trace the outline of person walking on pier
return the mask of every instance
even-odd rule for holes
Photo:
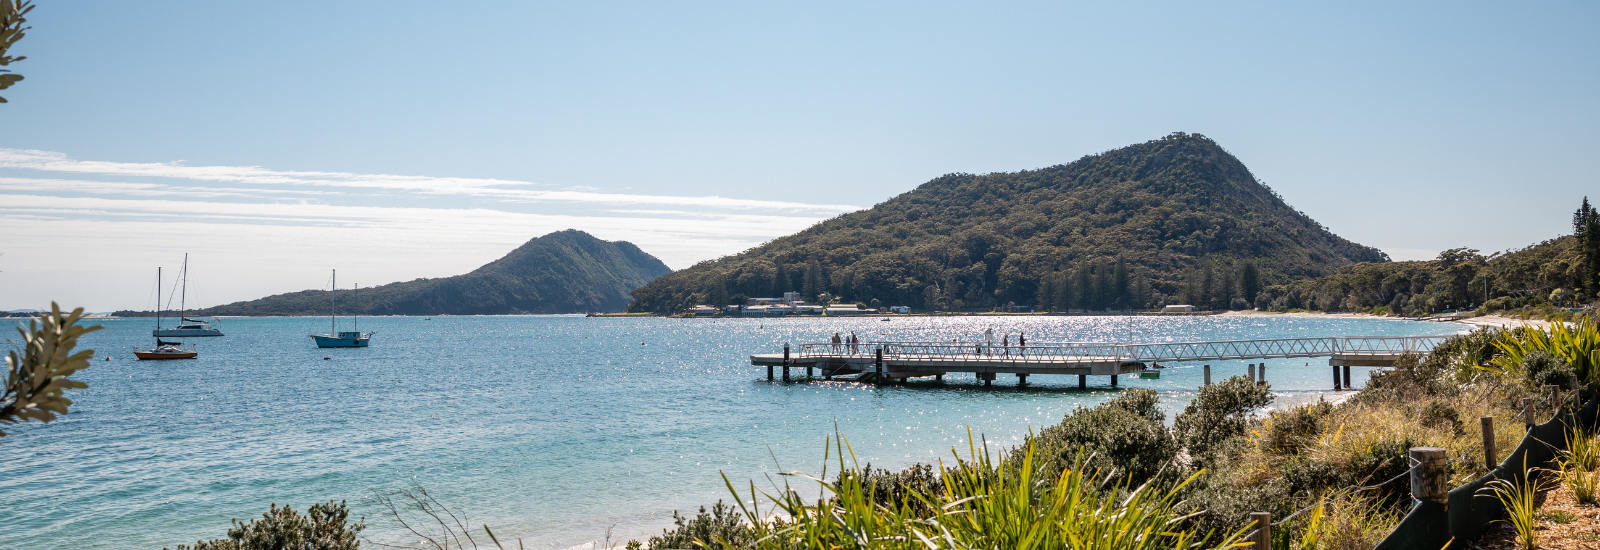
[[[1010,348],[1009,334],[1004,334],[1002,338],[1001,346],[1003,355],[1009,357],[1009,346]]]
[[[849,339],[850,354],[859,354],[859,339],[855,332],[851,330],[851,335]]]
[[[840,353],[843,350],[841,349],[842,339],[840,333],[836,332],[833,336],[831,340],[833,351],[836,354]]]
[[[1027,342],[1025,337],[1025,333],[1019,332],[1019,337],[1018,342],[1020,349],[1020,355],[1025,355]]]
[[[985,339],[986,343],[985,350],[986,355],[992,354],[992,349],[994,344],[993,331],[991,327],[985,330]]]

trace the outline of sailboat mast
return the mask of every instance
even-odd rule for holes
[[[359,333],[359,283],[355,283],[354,287],[352,300],[357,303],[357,308],[353,309],[353,318],[354,330]]]
[[[332,287],[330,291],[330,337],[337,337],[336,324],[336,290],[337,286],[336,279],[336,268],[332,272]]]
[[[186,253],[181,271],[182,281],[182,288],[180,298],[180,321],[179,325],[183,325],[183,317],[186,313],[186,293],[187,271],[187,253]]]
[[[157,303],[156,316],[156,330],[159,331],[161,318],[161,295],[160,291],[161,285],[161,267],[158,265]]]

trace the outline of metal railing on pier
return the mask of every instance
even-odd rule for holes
[[[1102,362],[1181,362],[1215,360],[1326,357],[1341,355],[1397,355],[1410,352],[1423,353],[1430,351],[1447,337],[1443,336],[1399,337],[1358,336],[1199,342],[1149,343],[1037,343],[1003,346],[986,342],[870,342],[853,345],[826,343],[800,344],[795,352],[797,358],[860,358],[873,355],[881,347],[885,359],[936,361],[1005,361],[1025,363]]]

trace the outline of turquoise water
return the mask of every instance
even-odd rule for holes
[[[738,484],[783,470],[819,471],[824,441],[837,424],[862,461],[889,468],[947,456],[971,430],[1005,446],[1079,405],[1091,405],[1113,394],[1104,377],[1091,377],[1089,391],[1077,391],[1075,376],[1036,376],[1025,390],[1003,376],[989,389],[969,375],[950,375],[945,382],[874,387],[840,382],[792,384],[769,383],[747,355],[779,351],[783,342],[820,342],[838,330],[870,340],[978,340],[986,327],[1001,333],[1026,332],[1030,341],[1170,341],[1352,335],[1429,335],[1462,332],[1460,326],[1371,319],[1256,317],[1129,318],[1114,317],[719,320],[522,316],[361,319],[361,329],[378,331],[370,349],[316,349],[306,333],[326,329],[326,318],[225,319],[222,338],[189,339],[202,353],[195,361],[135,362],[131,350],[151,344],[149,320],[109,320],[84,343],[102,358],[80,376],[90,389],[72,392],[73,412],[56,423],[21,425],[0,441],[0,493],[11,504],[0,508],[0,548],[156,548],[223,536],[231,518],[256,517],[272,503],[288,503],[301,510],[313,502],[345,498],[370,524],[368,535],[379,542],[407,541],[366,498],[417,482],[477,525],[488,523],[500,534],[520,534],[529,548],[560,548],[604,537],[644,537],[670,524],[670,513],[727,498],[719,471]],[[1291,396],[1332,386],[1326,359],[1267,361],[1274,389]],[[1162,390],[1167,407],[1180,409],[1200,382],[1200,365],[1179,365],[1155,381],[1122,376],[1123,386]],[[1211,362],[1217,377],[1244,373],[1242,362]]]

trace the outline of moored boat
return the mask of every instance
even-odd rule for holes
[[[202,337],[223,336],[222,331],[209,327],[209,322],[198,319],[193,319],[186,317],[187,254],[186,253],[180,275],[182,282],[180,298],[180,321],[177,327],[170,329],[161,329],[159,321],[159,310],[160,306],[158,302],[158,325],[151,335],[158,337]]]
[[[368,347],[371,336],[376,332],[360,333],[358,315],[353,317],[353,325],[358,330],[341,332],[337,330],[336,301],[336,269],[332,276],[332,286],[330,292],[330,333],[324,334],[311,334],[310,336],[319,348]]]
[[[186,350],[180,348],[181,343],[162,341],[158,335],[156,342],[156,346],[149,350],[135,351],[136,358],[140,360],[193,359],[197,357],[198,352],[192,349]],[[161,332],[160,325],[161,304],[160,293],[161,269],[159,266],[156,290],[157,301],[156,314],[156,328],[155,333]]]

